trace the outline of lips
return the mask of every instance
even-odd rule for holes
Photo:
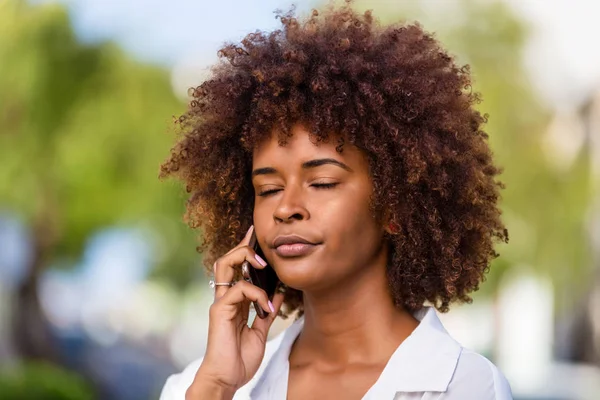
[[[296,235],[287,235],[283,236],[277,236],[273,242],[273,247],[276,248],[282,245],[294,244],[299,243],[312,245],[316,244],[300,236]]]
[[[284,236],[278,236],[273,242],[273,248],[275,249],[275,253],[281,257],[296,257],[308,255],[317,247],[318,243],[314,243],[309,240],[297,235],[288,235]]]

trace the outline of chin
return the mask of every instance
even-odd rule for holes
[[[278,261],[274,266],[274,268],[280,280],[287,286],[294,289],[304,291],[314,290],[323,285],[324,281],[321,275],[324,272],[315,267],[320,264],[306,260],[283,259]]]

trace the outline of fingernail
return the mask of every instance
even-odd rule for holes
[[[273,314],[275,311],[274,307],[271,301],[268,301],[268,304],[270,309]]]
[[[257,254],[255,254],[255,258],[263,267],[267,265],[267,263]]]
[[[245,235],[246,236],[250,233],[253,228],[253,225],[251,225],[247,231]]]

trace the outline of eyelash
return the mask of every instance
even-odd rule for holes
[[[312,184],[311,186],[315,187],[319,189],[330,189],[338,185],[338,183],[323,183],[319,184]],[[259,193],[258,196],[264,197],[275,193],[281,190],[282,189],[274,189],[270,190],[267,190]]]

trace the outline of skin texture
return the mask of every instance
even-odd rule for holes
[[[328,143],[315,146],[309,139],[309,131],[297,125],[292,131],[294,135],[286,146],[279,146],[276,136],[254,150],[253,169],[272,168],[272,173],[254,176],[253,183],[256,195],[254,213],[254,222],[260,245],[268,261],[275,269],[280,279],[288,286],[316,296],[325,296],[333,284],[346,286],[361,273],[367,273],[374,260],[378,260],[384,276],[385,270],[386,248],[383,244],[383,228],[370,214],[369,201],[372,191],[366,157],[356,148],[350,147],[340,155],[335,150],[335,144]],[[272,244],[276,236],[295,234],[317,244],[314,251],[309,257],[290,258],[279,257],[273,250]],[[322,159],[334,159],[346,165],[349,171],[333,163],[310,168],[302,168],[302,163]],[[323,184],[336,186],[332,187],[318,186]]]
[[[221,283],[240,277],[239,266],[246,259],[256,268],[263,268],[248,245],[247,229],[254,223],[260,246],[282,281],[280,292],[273,300],[274,314],[251,328],[245,325],[250,300],[258,300],[266,310],[268,299],[262,290],[242,284],[218,288],[211,311],[207,355],[190,390],[190,398],[226,398],[253,376],[262,358],[267,333],[275,313],[283,317],[306,314],[306,324],[291,353],[290,398],[302,398],[304,387],[332,388],[358,399],[374,380],[395,348],[414,328],[416,322],[409,314],[428,302],[444,313],[452,302],[471,302],[470,292],[477,290],[495,256],[494,243],[509,241],[498,204],[503,184],[496,179],[502,170],[494,165],[487,134],[481,129],[487,118],[474,108],[481,96],[472,90],[469,66],[458,66],[437,41],[417,24],[380,27],[369,12],[359,16],[347,5],[299,19],[291,12],[279,15],[283,28],[270,33],[254,32],[239,43],[226,44],[219,52],[222,61],[213,67],[211,77],[191,91],[189,109],[175,121],[181,135],[161,169],[160,177],[181,178],[189,195],[184,218],[191,227],[202,231],[199,248],[208,271]],[[317,243],[309,256],[295,259],[282,258],[273,248],[273,240],[279,234],[297,234]],[[330,158],[346,163],[350,170],[328,164],[306,169],[301,164],[316,158]],[[355,386],[346,389],[337,384],[343,373],[350,375]],[[256,169],[272,168],[271,173],[252,176]],[[335,182],[339,185],[327,188],[314,185]],[[265,190],[276,190],[263,197]]]

